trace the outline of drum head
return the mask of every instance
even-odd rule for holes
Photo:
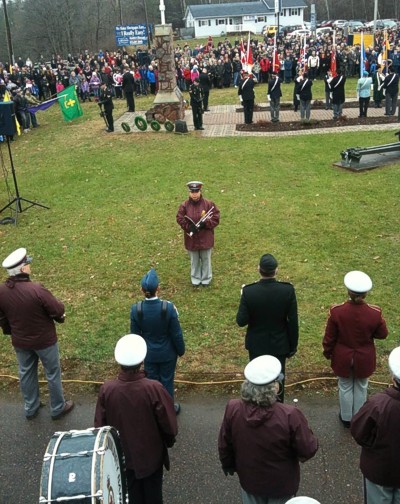
[[[80,504],[96,504],[100,502],[107,504],[125,504],[126,500],[127,490],[124,460],[118,433],[114,428],[108,427],[97,429],[91,429],[79,431],[59,432],[54,434],[49,443],[43,461],[39,503],[48,503],[58,499],[64,498]]]

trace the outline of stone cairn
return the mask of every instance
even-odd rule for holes
[[[167,24],[163,25],[156,25],[155,30],[155,39],[156,57],[158,61],[158,71],[159,89],[157,94],[153,103],[153,107],[146,112],[146,120],[149,122],[156,120],[163,124],[168,120],[174,122],[184,118],[185,112],[185,101],[181,92],[177,85],[173,46],[173,34],[172,25]]]

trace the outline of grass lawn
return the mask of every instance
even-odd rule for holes
[[[178,308],[188,351],[179,363],[178,373],[187,376],[203,373],[240,373],[248,358],[243,345],[244,331],[236,326],[235,319],[242,284],[256,281],[258,258],[265,252],[274,253],[280,264],[279,278],[293,283],[297,290],[301,328],[299,352],[290,362],[289,369],[314,374],[329,370],[328,362],[321,357],[321,340],[329,306],[346,299],[342,276],[351,269],[365,270],[373,279],[374,287],[367,300],[382,307],[390,332],[389,340],[377,343],[381,375],[387,380],[386,354],[399,343],[398,275],[398,251],[400,235],[399,182],[400,164],[362,173],[354,173],[331,167],[345,148],[394,142],[393,131],[272,138],[205,138],[168,134],[107,135],[96,104],[83,104],[84,116],[67,125],[56,107],[38,114],[40,128],[19,138],[11,147],[21,195],[49,206],[50,210],[31,208],[21,215],[17,226],[0,226],[0,259],[18,247],[25,246],[34,257],[32,278],[41,282],[66,303],[67,320],[58,329],[65,378],[103,379],[113,361],[113,348],[118,338],[128,332],[130,305],[140,299],[140,278],[153,265],[161,278],[161,297],[174,301]],[[204,195],[214,201],[221,209],[221,224],[216,230],[216,244],[213,256],[214,280],[210,289],[192,290],[189,275],[189,259],[183,247],[182,233],[175,220],[177,208],[187,195],[185,183],[193,178],[204,181]],[[8,337],[0,336],[1,374],[16,374],[17,366]],[[236,90],[211,91],[211,103],[237,103]],[[1,178],[0,206],[7,204],[5,180]],[[151,98],[137,101],[137,108],[145,110],[151,105]],[[115,118],[125,112],[125,103],[116,102]],[[7,149],[3,143],[1,150],[4,166],[9,166]],[[265,98],[266,93],[264,84],[257,89]],[[322,83],[315,85],[323,93]]]

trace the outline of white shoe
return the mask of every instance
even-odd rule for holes
[[[28,133],[30,130],[31,129],[24,129],[24,133]]]

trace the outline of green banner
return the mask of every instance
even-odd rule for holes
[[[72,85],[57,94],[58,100],[63,116],[66,121],[71,121],[76,118],[82,116],[83,114],[76,92],[74,84]]]

